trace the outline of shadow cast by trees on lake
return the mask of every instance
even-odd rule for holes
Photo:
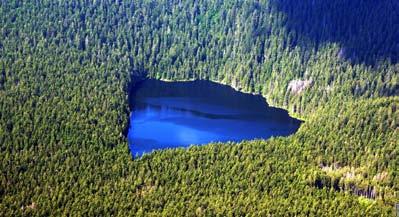
[[[317,49],[326,42],[338,43],[341,47],[339,54],[340,57],[348,60],[353,63],[363,63],[367,65],[374,65],[381,61],[389,61],[392,63],[398,63],[399,49],[399,1],[395,0],[305,0],[300,1],[294,0],[272,0],[274,6],[278,11],[283,12],[286,16],[286,27],[288,31],[292,31],[296,33],[299,40],[303,37],[307,37]]]

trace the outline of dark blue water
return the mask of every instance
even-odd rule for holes
[[[133,155],[140,155],[159,149],[182,147],[205,144],[213,142],[239,141],[257,139],[265,139],[275,136],[286,136],[296,132],[301,122],[289,116],[287,112],[281,109],[269,107],[263,97],[239,92],[227,86],[207,81],[179,82],[164,82],[156,80],[146,80],[136,86],[131,95],[131,105],[133,109],[130,119],[130,126],[128,134],[129,146]]]

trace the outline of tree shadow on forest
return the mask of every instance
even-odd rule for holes
[[[324,43],[329,42],[338,43],[341,47],[339,54],[340,58],[346,59],[353,63],[363,63],[367,65],[374,65],[381,61],[389,61],[392,63],[398,63],[399,49],[399,0],[393,0],[300,0],[272,0],[273,5],[278,11],[282,12],[287,16],[286,24],[287,30],[296,32],[299,37],[305,36],[312,41],[317,48]]]

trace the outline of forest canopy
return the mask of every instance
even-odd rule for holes
[[[399,2],[392,0],[373,1],[369,0],[267,0],[251,1],[229,0],[160,0],[112,0],[29,1],[12,0],[0,2],[0,216],[114,215],[159,216],[214,216],[271,215],[332,216],[392,216],[399,196],[398,168],[399,138],[399,26]],[[138,81],[147,77],[170,80],[205,79],[229,85],[241,91],[262,94],[270,104],[286,109],[292,114],[306,120],[298,133],[290,137],[203,146],[154,152],[139,159],[131,159],[124,133],[129,117],[128,96],[130,88]]]

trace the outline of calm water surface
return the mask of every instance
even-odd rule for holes
[[[179,82],[166,82],[155,80],[146,80],[138,85],[131,94],[131,102],[132,112],[130,118],[130,126],[128,134],[129,145],[132,155],[140,155],[159,149],[182,147],[205,144],[212,142],[238,141],[256,139],[265,139],[275,136],[286,136],[295,133],[300,125],[300,121],[289,116],[287,112],[281,109],[269,107],[263,97],[241,93],[227,86],[222,85],[207,81]]]

